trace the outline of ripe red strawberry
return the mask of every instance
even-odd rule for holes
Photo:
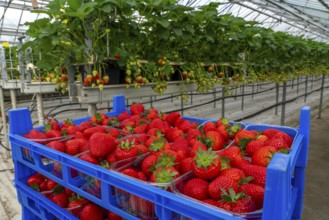
[[[238,156],[242,156],[242,153],[240,149],[236,146],[231,146],[227,148],[218,152],[219,156],[221,157],[225,157],[231,160],[233,160],[234,157]]]
[[[113,117],[110,117],[106,119],[103,120],[102,125],[111,126],[117,126],[119,125],[119,121],[118,118],[111,116]]]
[[[105,157],[112,152],[115,148],[116,147],[115,138],[107,134],[103,133],[96,133],[92,135],[89,140],[90,150],[91,155],[92,155],[97,158],[103,158]]]
[[[80,130],[79,126],[70,126],[66,129],[67,131],[67,135],[75,135],[76,132],[80,131]]]
[[[121,173],[134,178],[138,179],[138,172],[132,168],[127,168],[122,171],[121,172]]]
[[[241,168],[247,165],[250,165],[250,162],[245,159],[241,156],[237,156],[233,158],[230,162],[231,166],[236,167],[234,168],[243,169]]]
[[[181,150],[185,152],[186,152],[186,156],[189,152],[189,149],[187,140],[182,136],[181,136],[177,138],[176,139],[172,144],[171,147],[172,150],[177,151]]]
[[[230,139],[230,135],[228,131],[226,130],[225,126],[220,126],[222,127],[218,127],[216,130],[223,138],[225,142],[229,141]]]
[[[199,141],[195,141],[194,145],[193,145],[189,155],[191,157],[195,157],[197,150],[198,152],[200,148],[205,151],[207,151],[207,147],[201,142]]]
[[[257,209],[261,209],[263,207],[264,193],[264,188],[260,186],[253,184],[244,184],[240,186],[240,190],[246,194],[247,195],[251,197],[251,199],[255,202],[256,206]]]
[[[181,116],[180,113],[176,112],[172,112],[168,114],[166,118],[166,121],[172,126],[174,126],[177,119]]]
[[[108,134],[110,134],[112,137],[117,138],[121,135],[121,133],[119,129],[115,128],[107,128],[106,130]]]
[[[265,129],[262,133],[262,135],[264,135],[268,137],[270,140],[276,133],[281,132],[279,130],[271,128],[267,129]]]
[[[257,140],[262,141],[265,145],[266,141],[268,141],[268,137],[264,135],[259,135],[258,137],[257,135]]]
[[[277,149],[273,147],[269,146],[265,146],[259,149],[253,154],[252,159],[252,164],[258,165],[261,166],[267,166],[270,162],[274,154],[276,153]]]
[[[219,176],[211,182],[210,183],[208,187],[208,191],[210,195],[214,200],[218,200],[222,199],[223,191],[228,191],[231,187],[236,193],[238,190],[238,186],[236,182],[232,179],[228,177],[224,176]]]
[[[85,137],[89,138],[95,133],[105,133],[105,128],[102,126],[94,126],[96,127],[89,128],[85,130],[84,131],[84,136],[87,136]]]
[[[230,126],[230,123],[228,119],[226,118],[220,118],[222,119],[218,119],[216,122],[216,126],[218,127],[223,126],[228,127],[226,126]]]
[[[65,120],[62,124],[62,128],[68,128],[70,126],[74,125],[73,121],[70,119]]]
[[[212,148],[213,151],[217,151],[222,149],[224,146],[225,142],[222,136],[216,131],[209,131],[205,133],[205,138],[202,139],[202,141],[208,148]]]
[[[37,140],[46,139],[48,138],[46,134],[37,130],[33,129],[27,134],[23,136],[25,137],[25,138]]]
[[[170,142],[174,142],[176,138],[177,138],[183,135],[184,133],[184,132],[176,127],[172,128],[171,128],[166,131],[165,135],[166,139]]]
[[[138,149],[135,146],[134,142],[130,142],[129,140],[125,141],[121,141],[121,142],[114,151],[116,160],[121,160],[135,157],[139,155]]]
[[[46,184],[47,190],[51,190],[56,189],[54,188],[60,185],[54,181],[50,179],[47,179]]]
[[[260,140],[256,139],[258,140],[253,140],[249,142],[246,146],[246,151],[245,149],[246,155],[251,156],[258,150],[264,146],[264,142]]]
[[[134,128],[133,131],[134,134],[141,134],[146,133],[146,132],[148,129],[148,124],[142,124],[144,125],[140,125]]]
[[[290,147],[284,140],[280,139],[270,139],[272,140],[268,140],[265,144],[267,146],[271,146],[277,149],[278,152],[281,149],[289,149]]]
[[[57,121],[53,120],[50,120],[45,126],[45,131],[54,130],[61,131],[61,128]]]
[[[137,139],[139,140],[137,141],[141,144],[145,145],[145,144],[149,137],[148,135],[144,133],[145,134],[140,134]]]
[[[208,187],[209,183],[203,179],[199,178],[192,178],[186,182],[183,188],[183,194],[184,194],[190,197],[200,200],[204,200],[209,198],[208,189]]]
[[[130,118],[132,116],[126,111],[123,112],[118,116],[118,120],[121,122]]]
[[[108,220],[121,220],[124,219],[120,216],[114,213],[115,212],[108,211]]]
[[[87,201],[86,199],[79,196],[71,196],[69,199],[68,209],[71,214],[76,217],[78,217],[83,208],[83,206]]]
[[[246,198],[239,199],[237,202],[232,205],[231,210],[232,212],[237,213],[245,213],[252,212],[256,210],[256,206],[254,202],[253,202],[251,198],[246,197]]]
[[[78,126],[79,131],[83,132],[85,130],[92,127],[92,126],[91,122],[87,121],[86,121],[84,122],[83,122],[79,125]]]
[[[136,103],[130,106],[130,110],[132,115],[141,115],[139,114],[144,113],[145,109],[143,105],[138,103]]]
[[[189,121],[186,120],[179,125],[179,129],[183,131],[185,133],[186,133],[190,130],[196,128],[195,124]]]
[[[96,158],[89,153],[86,153],[84,154],[79,157],[80,159],[88,162],[94,164],[98,164],[99,162]]]
[[[85,136],[84,135],[82,132],[79,131],[75,133],[74,138],[77,139],[82,139],[87,140],[89,139]]]
[[[103,213],[101,208],[95,204],[93,203],[89,203],[83,208],[80,214],[80,220],[102,220],[103,218]]]
[[[47,181],[45,181],[41,183],[40,186],[40,192],[48,191],[47,186]]]
[[[106,114],[102,113],[97,113],[91,117],[90,120],[91,123],[94,124],[102,125],[103,124],[103,120],[107,119],[108,118]]]
[[[81,152],[80,149],[80,145],[81,145],[79,141],[76,141],[79,139],[72,139],[74,140],[70,140],[66,142],[65,147],[65,152],[68,154],[73,156],[79,154]]]
[[[225,176],[230,178],[234,180],[238,185],[240,181],[246,177],[244,173],[241,169],[235,168],[226,168],[228,169],[221,170],[219,175],[221,176]]]
[[[214,178],[218,176],[221,168],[221,162],[218,155],[210,149],[206,150],[208,151],[198,150],[196,153],[196,155],[191,164],[191,168],[194,174],[198,177],[209,180]]]
[[[172,167],[167,167],[163,168],[161,167],[157,169],[152,173],[152,174],[150,178],[150,182],[163,183],[168,183],[172,182],[172,181],[180,176],[179,172],[174,168]]]
[[[252,131],[246,130],[242,130],[237,133],[236,134],[234,140],[236,145],[240,147],[241,149],[245,149],[245,147],[248,142],[248,140],[251,141],[251,140],[255,140],[256,138],[256,136],[254,132]],[[240,140],[244,140],[242,139],[246,140],[240,143]]]
[[[174,126],[175,127],[179,128],[181,124],[185,121],[182,117],[178,117],[180,118],[177,118]]]
[[[27,183],[28,186],[35,190],[40,191],[40,187],[41,183],[43,183],[45,181],[45,177],[41,174],[37,173],[35,174],[34,174],[28,178]]]
[[[146,157],[145,157],[142,162],[141,165],[141,169],[143,173],[147,176],[151,176],[153,172],[156,168],[155,168],[157,161],[158,157],[155,155],[150,155]]]
[[[211,131],[215,131],[217,128],[215,123],[213,122],[206,122],[203,126],[203,131],[206,132]]]
[[[159,118],[157,118],[153,120],[149,125],[149,129],[155,128],[159,130],[163,133],[165,133],[165,131],[164,122]]]
[[[203,202],[210,205],[217,207],[218,207],[218,202],[212,199],[206,199],[201,202]]]
[[[183,174],[187,173],[187,172],[191,171],[191,164],[193,160],[193,158],[189,157],[184,159],[183,159],[180,164],[180,173]]]
[[[202,132],[200,130],[196,129],[192,129],[187,132],[186,140],[187,140],[189,145],[192,146],[194,145],[190,143],[191,140],[196,139],[196,138],[201,136],[202,134]]]
[[[138,144],[134,146],[137,148],[138,152],[139,155],[146,154],[148,151],[147,147],[145,145],[141,144]]]
[[[55,194],[51,199],[54,203],[63,208],[67,208],[69,203],[68,197],[65,192],[60,192],[62,193]]]
[[[112,164],[116,162],[115,151],[115,150],[107,156],[106,161],[110,164]]]
[[[65,145],[60,141],[53,141],[47,144],[47,146],[51,148],[61,152],[65,152]]]
[[[293,141],[291,137],[287,134],[283,132],[279,132],[275,134],[272,138],[273,139],[281,139],[285,141],[288,145],[290,148],[291,146]]]
[[[156,140],[149,146],[148,150],[149,150],[151,154],[156,154],[162,151],[168,150],[170,149],[170,145],[167,141],[163,140]]]
[[[45,133],[48,139],[49,138],[55,138],[63,136],[62,135],[60,131],[56,130],[48,130],[50,131],[46,131]]]
[[[252,183],[260,186],[265,187],[266,175],[266,167],[254,165],[244,165],[241,169],[243,170],[247,177],[248,176],[252,176],[254,179],[249,183]]]

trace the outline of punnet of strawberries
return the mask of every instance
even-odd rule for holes
[[[136,103],[131,105],[129,110],[123,112],[116,117],[97,112],[91,119],[76,126],[70,119],[61,124],[51,118],[43,131],[32,130],[25,137],[34,140],[51,138],[50,142],[45,142],[47,146],[63,153],[78,157],[84,161],[110,169],[114,169],[123,174],[151,184],[166,184],[172,185],[176,187],[162,187],[163,189],[182,194],[227,211],[237,213],[246,213],[261,209],[263,204],[265,180],[266,176],[266,167],[275,153],[288,153],[292,143],[292,137],[278,129],[267,129],[261,132],[254,130],[244,130],[240,124],[236,123],[232,125],[227,119],[210,120],[200,124],[186,120],[178,112],[166,113],[161,113],[156,108],[146,109],[142,104]],[[144,199],[132,195],[127,197],[122,196],[125,200],[117,203],[132,206],[131,212],[139,216],[152,216],[154,212],[153,204]],[[122,161],[135,159],[138,157],[140,161],[137,166],[127,167],[121,170],[117,165]],[[100,194],[100,180],[93,179],[93,185]],[[54,164],[54,171],[61,173],[59,162]],[[118,190],[118,198],[126,192]],[[72,177],[79,175],[71,169]],[[53,141],[53,137],[60,138]],[[180,182],[179,187],[175,182]],[[139,206],[133,204],[144,204]],[[57,135],[52,134],[53,130]]]
[[[74,216],[81,220],[91,220],[89,219],[97,220],[101,220],[105,219],[112,220],[123,220],[123,218],[116,214],[99,206],[67,188],[62,186],[51,179],[46,177],[39,173],[35,173],[27,179],[26,184],[33,189],[37,191],[57,205],[62,208],[63,208]]]

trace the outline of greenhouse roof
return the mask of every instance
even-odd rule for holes
[[[271,28],[276,31],[280,31],[287,32],[294,35],[303,35],[307,38],[329,43],[329,0],[252,0],[248,1],[242,0],[217,0],[213,1],[207,0],[180,0],[181,4],[197,7],[212,2],[218,2],[222,3],[218,9],[219,14],[231,14],[235,16],[242,17],[248,20],[259,22],[261,26]],[[14,45],[18,42],[18,38],[24,34],[27,28],[23,23],[34,21],[42,16],[30,11],[36,8],[44,8],[52,0],[0,0],[0,42],[9,42]]]

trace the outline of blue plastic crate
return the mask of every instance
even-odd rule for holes
[[[119,173],[94,165],[71,156],[57,151],[26,139],[21,136],[29,132],[32,128],[32,121],[28,109],[19,109],[9,111],[10,123],[10,131],[9,138],[11,143],[13,159],[15,166],[15,180],[18,192],[22,189],[21,184],[25,184],[24,180],[35,172],[39,172],[97,204],[120,215],[126,219],[139,219],[118,208],[112,189],[113,187],[121,189],[155,203],[155,212],[159,219],[167,220],[173,218],[173,213],[178,213],[184,216],[194,219],[242,219],[228,213],[217,210],[210,207],[203,206],[196,202],[189,199],[160,189],[133,179]],[[276,154],[267,169],[267,177],[266,181],[264,205],[262,219],[268,219],[278,220],[285,219],[300,219],[302,210],[305,170],[307,160],[309,136],[310,124],[310,110],[307,106],[301,110],[300,123],[300,127],[291,151],[289,155],[280,154]],[[101,180],[101,197],[99,198],[88,193],[80,188],[84,181],[78,176],[73,178],[69,169],[73,168],[86,174]],[[115,116],[126,110],[124,96],[114,96],[113,111],[107,114],[109,116]],[[44,164],[42,160],[45,157],[62,163],[62,175],[60,178],[51,172],[53,164]],[[47,209],[56,216],[61,215],[65,216],[65,210],[58,207],[53,207],[53,209]],[[76,124],[89,120],[90,116],[74,120]],[[40,200],[36,200],[36,206],[46,203],[42,197]],[[30,155],[33,160],[24,157],[27,149]],[[27,209],[27,205],[21,202],[23,209]],[[23,219],[33,219],[27,217]],[[204,119],[198,122],[204,122]]]

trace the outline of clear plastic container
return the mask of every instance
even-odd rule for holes
[[[223,212],[229,213],[235,216],[246,219],[253,220],[261,220],[262,216],[262,210],[257,210],[253,212],[249,213],[235,213],[229,212],[225,210],[209,204],[205,203],[201,201],[185,195],[182,193],[183,189],[184,186],[186,182],[195,177],[196,177],[193,173],[192,171],[189,172],[183,175],[179,178],[175,180],[171,187],[173,192],[174,193],[186,198],[188,198],[200,204],[205,206],[214,208]],[[188,217],[180,215],[179,220],[186,220],[191,218],[188,218]]]

